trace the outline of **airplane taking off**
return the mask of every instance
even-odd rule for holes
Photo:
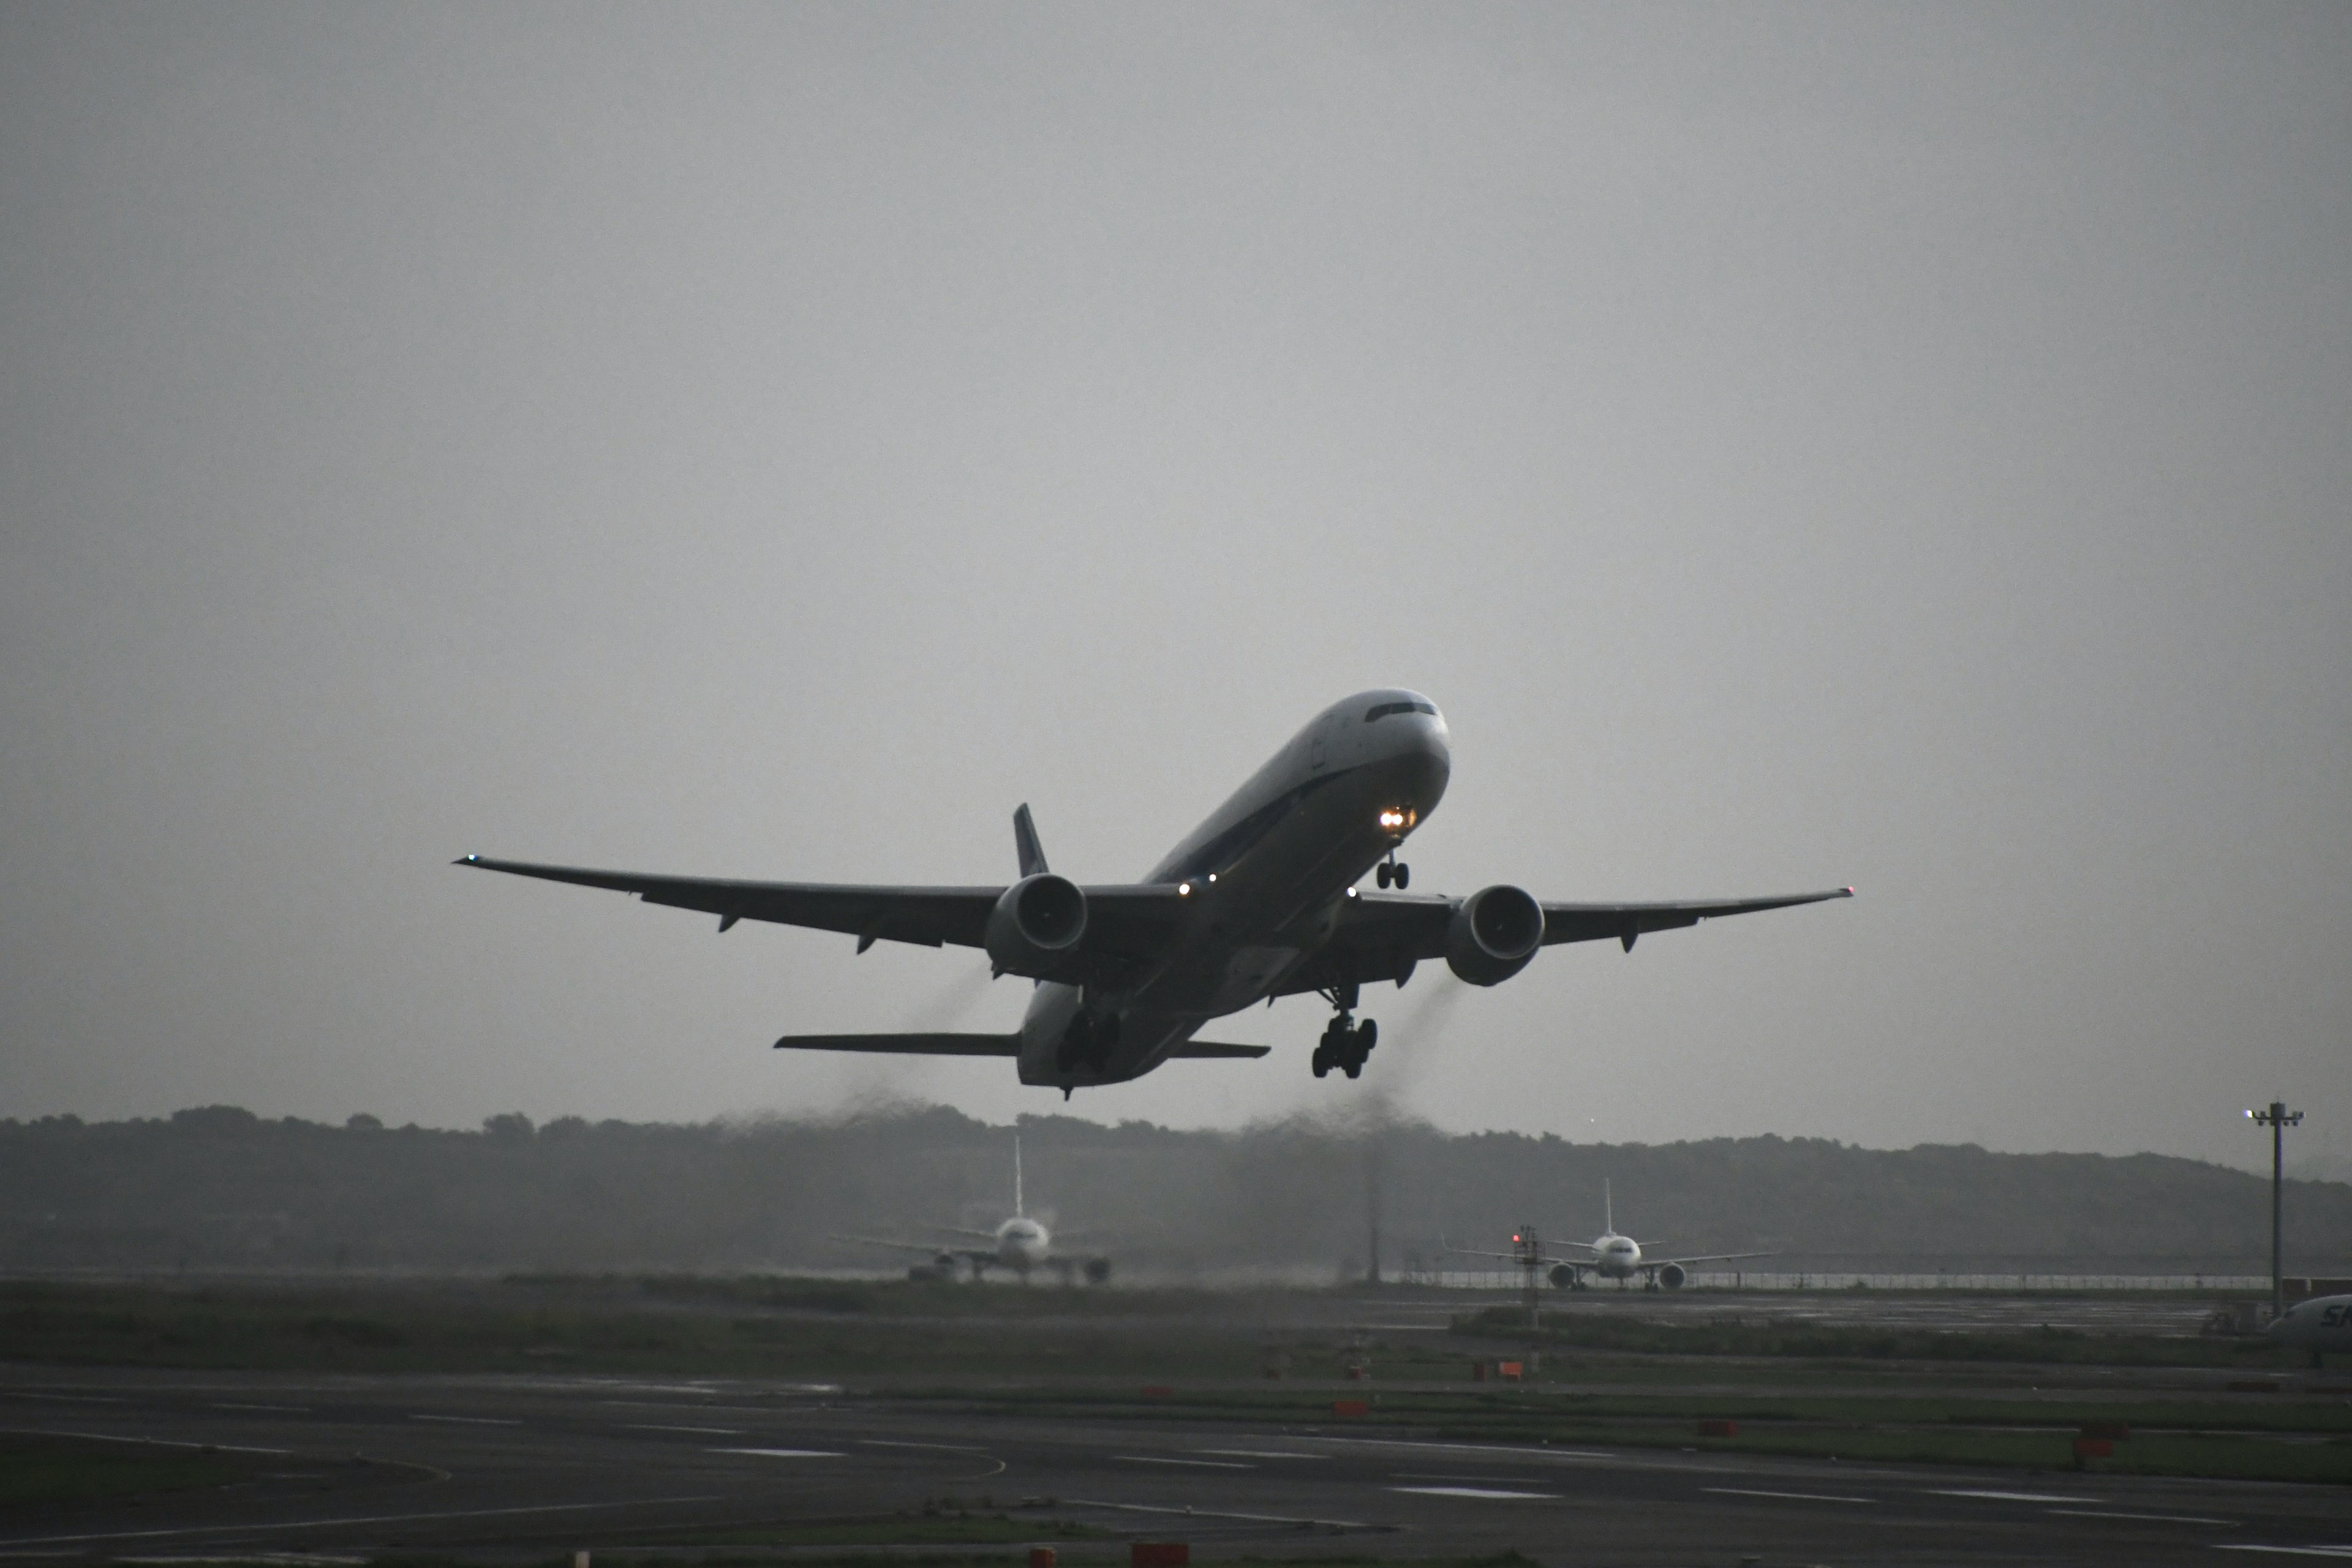
[[[1026,1215],[1020,1142],[1017,1133],[1014,1140],[1014,1214],[987,1232],[950,1226],[928,1226],[945,1233],[989,1242],[985,1248],[957,1247],[876,1237],[840,1236],[833,1239],[931,1255],[933,1273],[951,1278],[960,1261],[967,1267],[973,1281],[977,1283],[991,1266],[1011,1268],[1025,1284],[1033,1268],[1049,1267],[1056,1269],[1066,1286],[1077,1271],[1091,1284],[1108,1282],[1111,1261],[1105,1256],[1081,1258],[1054,1254],[1052,1235],[1044,1221]]]
[[[1010,1035],[928,1033],[785,1036],[777,1047],[1017,1058],[1021,1082],[1071,1089],[1133,1080],[1171,1058],[1263,1057],[1269,1047],[1195,1040],[1207,1021],[1289,994],[1318,994],[1335,1010],[1311,1060],[1318,1079],[1336,1068],[1355,1079],[1378,1039],[1375,1022],[1355,1018],[1364,984],[1407,982],[1420,962],[1443,958],[1456,977],[1484,987],[1517,975],[1546,944],[1615,939],[1630,952],[1638,935],[1727,916],[1853,896],[1851,889],[1741,900],[1630,903],[1543,903],[1515,885],[1495,884],[1465,897],[1408,894],[1410,869],[1394,854],[1441,800],[1451,773],[1447,728],[1433,703],[1412,690],[1376,689],[1349,697],[1317,716],[1139,883],[1082,886],[1050,871],[1026,805],[1013,815],[1020,879],[1009,886],[926,887],[701,879],[465,858],[457,864],[635,894],[644,901],[717,914],[721,933],[745,918],[854,934],[859,954],[880,940],[985,949],[996,976],[1017,974],[1036,983],[1022,1027]],[[1380,891],[1355,886],[1370,870]]]
[[[1614,1231],[1612,1198],[1608,1180],[1604,1179],[1604,1232],[1591,1243],[1566,1243],[1594,1254],[1590,1259],[1538,1258],[1536,1263],[1550,1265],[1549,1278],[1556,1289],[1587,1289],[1586,1273],[1617,1280],[1622,1289],[1626,1281],[1639,1274],[1646,1290],[1679,1289],[1687,1282],[1687,1266],[1703,1262],[1728,1261],[1772,1256],[1763,1252],[1693,1256],[1669,1259],[1647,1258],[1639,1242]],[[1525,1264],[1530,1261],[1524,1251],[1499,1253],[1450,1248],[1469,1256],[1507,1258]],[[1526,1247],[1529,1237],[1515,1235],[1514,1243]]]

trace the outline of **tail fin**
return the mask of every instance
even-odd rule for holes
[[[1604,1234],[1614,1235],[1613,1217],[1613,1207],[1612,1198],[1610,1179],[1604,1176]]]
[[[1025,1206],[1024,1198],[1020,1136],[1016,1131],[1014,1142],[1015,1171],[1015,1217],[1025,1217]],[[1025,805],[1023,809],[1025,820]]]
[[[1020,876],[1024,879],[1047,870],[1047,862],[1036,832],[1028,805],[1024,803],[1014,813],[1013,823]]]

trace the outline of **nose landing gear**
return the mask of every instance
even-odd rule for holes
[[[1377,886],[1384,889],[1392,886],[1400,891],[1409,887],[1410,866],[1395,861],[1392,851],[1391,858],[1378,866],[1375,874]]]

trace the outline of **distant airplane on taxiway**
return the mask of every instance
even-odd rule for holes
[[[1016,1132],[1013,1142],[1013,1213],[989,1231],[938,1226],[925,1227],[987,1244],[982,1247],[950,1246],[936,1242],[914,1242],[898,1238],[837,1235],[835,1240],[925,1254],[929,1263],[916,1266],[914,1277],[951,1279],[961,1264],[974,1283],[981,1280],[991,1267],[1010,1269],[1024,1283],[1037,1268],[1053,1268],[1066,1286],[1077,1276],[1095,1285],[1108,1281],[1112,1260],[1101,1255],[1079,1256],[1057,1250],[1045,1215],[1031,1215],[1025,1207],[1020,1140]],[[1072,1233],[1064,1233],[1063,1240],[1076,1239]]]
[[[1688,1266],[1699,1263],[1732,1261],[1773,1256],[1766,1252],[1686,1256],[1671,1258],[1647,1257],[1639,1242],[1614,1230],[1613,1202],[1609,1181],[1604,1178],[1604,1228],[1593,1241],[1565,1244],[1592,1254],[1591,1258],[1558,1258],[1545,1255],[1540,1238],[1526,1227],[1513,1237],[1515,1251],[1505,1253],[1447,1247],[1449,1251],[1466,1256],[1509,1260],[1526,1266],[1549,1268],[1548,1277],[1557,1289],[1588,1289],[1587,1274],[1616,1280],[1621,1288],[1638,1274],[1646,1290],[1680,1289],[1688,1280]]]
[[[1318,1079],[1335,1068],[1357,1078],[1378,1038],[1375,1022],[1355,1019],[1363,984],[1409,980],[1420,962],[1442,958],[1459,979],[1483,987],[1517,975],[1546,944],[1617,939],[1629,953],[1638,935],[1717,918],[1853,896],[1851,888],[1758,898],[1680,902],[1578,903],[1540,901],[1517,886],[1496,883],[1465,897],[1408,894],[1410,871],[1394,852],[1438,805],[1451,775],[1447,727],[1434,704],[1413,690],[1375,689],[1342,700],[1317,716],[1139,883],[1081,885],[1050,871],[1026,805],[1013,814],[1019,879],[1008,886],[931,887],[725,880],[635,874],[465,857],[459,865],[637,894],[644,901],[718,915],[720,932],[746,918],[853,934],[860,954],[877,941],[983,948],[995,972],[1036,983],[1022,1027],[1009,1035],[924,1033],[785,1036],[777,1047],[1016,1058],[1022,1083],[1071,1089],[1133,1080],[1173,1058],[1262,1058],[1269,1047],[1194,1039],[1207,1021],[1289,994],[1318,994],[1335,1010],[1311,1060]],[[1374,871],[1377,890],[1355,885]]]

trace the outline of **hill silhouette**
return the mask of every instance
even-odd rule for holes
[[[1619,1227],[1678,1252],[1774,1249],[1774,1268],[2260,1273],[2268,1269],[2268,1181],[2173,1156],[1995,1153],[1969,1144],[1872,1150],[1830,1141],[1771,1137],[1608,1146],[1511,1133],[1450,1134],[1417,1122],[1349,1127],[1299,1120],[1221,1133],[1038,1115],[1021,1121],[1031,1201],[1129,1264],[1180,1272],[1260,1268],[1325,1279],[1362,1267],[1377,1185],[1384,1265],[1391,1272],[1438,1259],[1443,1242],[1497,1247],[1523,1221],[1561,1239],[1599,1231],[1602,1179],[1613,1181]],[[843,1121],[663,1125],[495,1116],[476,1131],[388,1126],[363,1115],[338,1127],[214,1105],[155,1120],[0,1121],[0,1269],[633,1270],[890,1267],[905,1259],[828,1239],[841,1232],[989,1222],[1010,1211],[1012,1131],[938,1106]],[[2290,1272],[2342,1274],[2352,1258],[2352,1184],[2290,1181],[2285,1199]]]

